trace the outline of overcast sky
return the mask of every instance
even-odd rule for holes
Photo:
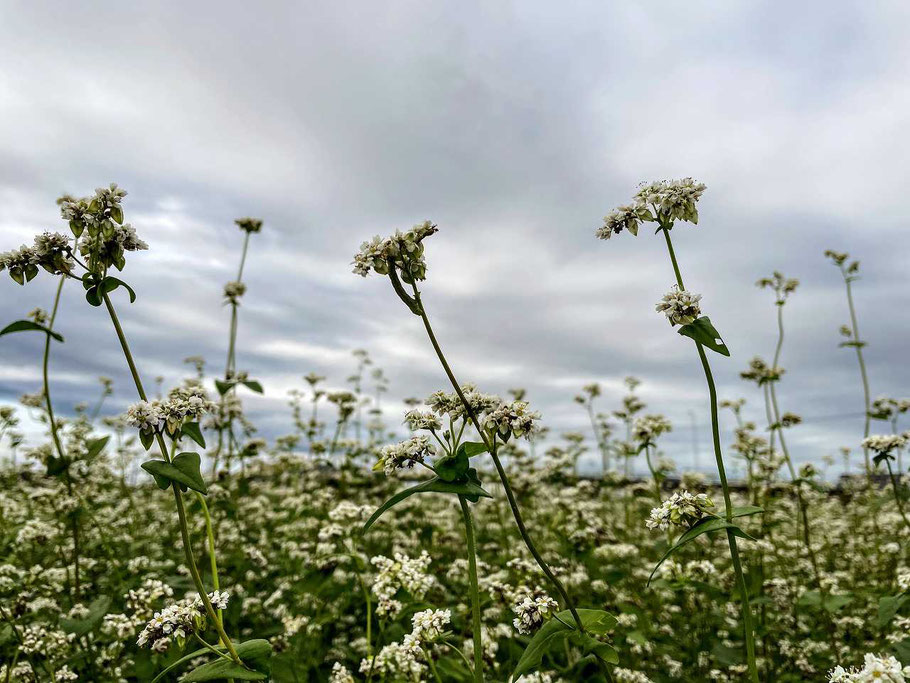
[[[247,403],[266,437],[291,431],[285,395],[313,370],[340,388],[355,365],[349,351],[363,346],[391,379],[387,420],[399,422],[397,400],[447,386],[419,323],[394,296],[387,279],[353,276],[350,260],[362,240],[432,218],[441,231],[427,241],[426,306],[457,375],[494,393],[521,386],[555,432],[586,427],[586,415],[571,399],[589,381],[604,384],[601,410],[617,406],[626,374],[638,375],[650,411],[669,415],[676,427],[663,446],[684,467],[692,464],[692,417],[703,449],[710,439],[705,382],[692,344],[672,332],[653,305],[674,281],[662,240],[647,229],[602,243],[592,236],[607,211],[629,199],[640,181],[691,176],[706,183],[699,226],[681,224],[672,233],[688,287],[703,294],[703,305],[733,351],[732,359],[711,356],[722,397],[746,397],[748,418],[762,419],[761,395],[737,376],[754,354],[771,357],[776,336],[773,297],[753,284],[776,268],[803,283],[787,308],[781,403],[808,420],[791,434],[794,457],[802,462],[857,445],[862,435],[862,395],[855,354],[837,346],[847,311],[841,275],[821,255],[828,248],[848,251],[863,263],[855,294],[874,395],[910,396],[906,358],[910,93],[910,5],[858,2],[573,2],[91,3],[2,2],[0,33],[0,249],[14,248],[42,229],[65,230],[53,200],[63,192],[81,195],[113,180],[128,190],[125,214],[151,248],[130,258],[123,276],[140,295],[132,307],[119,300],[122,318],[145,378],[163,375],[170,386],[187,373],[183,357],[202,354],[222,373],[229,320],[220,289],[235,274],[242,238],[232,219],[247,214],[265,219],[264,230],[252,238],[240,321],[238,365],[263,381],[267,394]],[[98,374],[116,378],[111,413],[135,400],[109,320],[68,284],[58,324],[67,342],[54,348],[52,392],[65,415],[76,401],[95,398]],[[40,387],[40,338],[16,334],[0,341],[0,402]],[[45,275],[21,289],[4,275],[0,281],[0,322],[51,304],[53,281]]]

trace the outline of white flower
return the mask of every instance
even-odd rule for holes
[[[688,325],[698,318],[701,312],[699,302],[702,298],[700,294],[696,294],[673,287],[656,305],[656,310],[665,314],[672,325]]]
[[[366,277],[371,271],[380,274],[389,274],[390,263],[401,272],[402,279],[407,282],[425,279],[426,265],[423,254],[422,240],[438,231],[437,227],[428,220],[405,232],[397,231],[391,236],[383,239],[376,235],[372,240],[363,242],[352,263],[354,273]]]
[[[636,201],[641,204],[655,208],[662,222],[672,222],[676,220],[682,220],[697,224],[698,220],[698,214],[696,204],[707,187],[702,183],[698,183],[691,178],[684,179],[659,181],[641,185],[639,190],[635,196]]]
[[[633,429],[633,436],[641,442],[653,444],[657,437],[664,433],[672,431],[672,425],[666,418],[660,415],[646,415],[639,418],[634,422]]]
[[[451,610],[434,610],[431,609],[419,612],[413,615],[412,620],[413,629],[411,635],[416,638],[421,642],[432,642],[442,635],[446,625],[450,623],[451,615]]]
[[[628,230],[632,235],[637,236],[640,222],[654,219],[647,207],[640,203],[632,205],[621,206],[605,216],[603,226],[595,232],[595,236],[604,240],[608,239],[614,234],[619,234],[624,229]]]
[[[484,427],[489,430],[497,432],[506,439],[511,435],[517,437],[525,436],[526,438],[535,432],[537,428],[536,421],[540,420],[540,413],[528,410],[529,403],[517,400],[509,403],[503,403],[489,411],[483,421]]]
[[[548,596],[542,595],[537,597],[528,596],[512,607],[512,611],[516,614],[513,624],[520,634],[529,634],[537,630],[543,623],[547,617],[558,609],[558,603]]]
[[[829,672],[828,683],[903,683],[910,678],[910,666],[904,668],[897,659],[892,656],[886,656],[867,653],[864,657],[864,664],[862,670],[853,668],[848,670],[839,665]]]
[[[659,507],[652,509],[649,518],[646,522],[647,529],[658,529],[663,530],[667,529],[672,525],[686,528],[690,527],[705,516],[710,514],[709,509],[714,507],[713,501],[704,493],[692,495],[688,490],[675,493]]]
[[[892,434],[886,434],[884,435],[873,435],[866,438],[862,441],[862,447],[874,451],[879,454],[886,454],[903,447],[906,443],[906,439],[902,435]]]
[[[386,475],[390,475],[399,469],[411,469],[418,463],[423,463],[428,457],[432,457],[435,453],[435,446],[429,442],[428,437],[422,435],[413,437],[401,443],[386,445],[379,450],[379,459],[374,467],[375,470],[382,469]]]
[[[142,431],[152,431],[156,429],[163,418],[163,414],[160,403],[156,401],[151,402],[143,401],[139,401],[128,408],[126,412],[125,418],[128,424]]]

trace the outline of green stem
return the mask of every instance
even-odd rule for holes
[[[222,642],[235,662],[241,663],[239,656],[215,612],[196,565],[188,529],[185,507],[181,493],[175,482],[172,486],[176,504],[179,524],[186,560],[195,586],[208,616],[211,620]],[[147,397],[137,370],[135,363],[118,317],[107,292],[102,292],[102,297],[110,317],[132,376],[139,396],[141,400],[147,401]],[[170,461],[167,447],[161,434],[156,432],[157,443],[162,456],[165,461]]]
[[[437,683],[442,683],[442,680],[438,672],[434,663],[431,655],[427,648],[420,647],[422,652],[423,652],[429,667]]]
[[[712,427],[712,437],[716,462],[725,504],[725,517],[728,522],[732,522],[732,505],[720,443],[717,398],[716,388],[710,366],[702,345],[696,341],[695,345],[703,368],[709,392]],[[740,594],[749,673],[750,679],[755,683],[759,683],[757,668],[755,658],[755,647],[751,611],[746,583],[739,555],[736,538],[731,529],[727,528],[728,544]],[[669,232],[669,226],[662,226],[668,250],[679,290],[685,289]]]
[[[472,631],[474,662],[473,673],[475,683],[483,683],[483,659],[482,636],[482,626],[479,596],[474,528],[470,509],[464,496],[458,495],[463,516],[469,564],[469,575],[472,611]]]
[[[865,419],[864,424],[864,439],[869,437],[870,432],[870,392],[868,378],[862,350],[856,313],[852,293],[852,282],[849,276],[844,272],[841,266],[845,281],[846,292],[852,328],[853,338],[863,386]],[[863,449],[868,480],[871,488],[872,484],[872,469],[868,449],[864,445]]]
[[[560,595],[564,603],[570,611],[580,630],[584,632],[584,627],[572,601],[562,584],[553,573],[538,551],[526,528],[519,508],[504,468],[494,446],[481,426],[470,404],[467,400],[443,353],[427,316],[417,287],[412,283],[415,304],[435,352],[449,380],[488,451],[499,476],[520,535],[535,561]]]
[[[910,521],[906,515],[898,482],[891,465],[891,461],[890,457],[886,457],[885,460],[887,467],[889,476],[892,486],[894,492],[895,500],[899,512],[905,524],[910,531]]]
[[[209,510],[204,496],[200,492],[195,492],[197,499],[201,506],[203,512],[207,537],[209,560],[210,558],[210,568],[212,575],[212,583],[214,590],[220,591],[220,585],[217,565],[214,534],[212,522]],[[217,611],[219,621],[223,626],[223,610],[219,609]]]
[[[66,462],[66,455],[59,435],[49,388],[49,362],[51,343],[51,335],[47,333],[45,343],[42,366],[43,382],[43,390],[51,435],[59,458]],[[78,602],[80,595],[80,544],[79,527],[75,511],[70,516],[70,524],[74,547],[73,557],[74,569],[74,588],[75,598]],[[58,310],[62,290],[66,275],[60,275],[54,301],[47,328],[52,331]],[[68,495],[72,496],[72,484],[68,469],[64,479]]]

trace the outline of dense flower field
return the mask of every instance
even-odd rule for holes
[[[870,395],[852,290],[860,265],[843,252],[825,253],[844,281],[851,324],[843,326],[841,345],[856,358],[866,426],[845,452],[864,472],[834,484],[821,475],[828,462],[794,467],[786,436],[802,420],[778,404],[786,304],[800,283],[777,272],[759,281],[776,313],[780,340],[772,360],[753,359],[742,369],[743,393],[764,407],[765,424],[744,421],[742,399],[716,397],[711,354],[730,355],[697,294],[686,290],[670,231],[678,224],[696,224],[704,186],[689,179],[642,185],[632,201],[607,215],[599,239],[652,226],[666,247],[674,286],[655,306],[676,332],[667,341],[692,345],[707,384],[717,478],[681,472],[661,452],[661,437],[673,428],[665,417],[648,411],[631,376],[621,405],[604,406],[599,384],[584,385],[574,401],[590,420],[589,432],[551,436],[520,388],[502,398],[460,381],[435,334],[419,287],[428,273],[424,242],[438,230],[431,222],[364,243],[354,259],[355,274],[388,278],[390,289],[424,328],[446,384],[428,397],[410,399],[404,416],[381,409],[386,380],[365,351],[354,351],[350,390],[326,390],[327,379],[311,373],[289,398],[289,434],[267,443],[243,411],[243,397],[264,387],[235,361],[247,249],[263,223],[249,217],[236,221],[243,237],[238,276],[223,289],[230,313],[226,366],[212,377],[203,358],[186,359],[192,371],[181,385],[148,393],[116,311],[136,295],[117,274],[146,244],[123,218],[123,191],[113,184],[84,199],[63,196],[59,203],[70,234],[44,233],[30,246],[0,254],[0,267],[23,286],[45,271],[59,280],[56,300],[0,331],[30,334],[43,361],[44,384],[17,407],[0,407],[0,681],[468,681],[910,681],[910,570],[901,420],[910,402]],[[86,304],[105,308],[127,365],[138,400],[121,416],[104,416],[112,382],[102,377],[100,396],[60,418],[47,361],[64,339],[54,327],[62,286],[84,287]],[[600,454],[602,474],[580,478],[577,463],[586,451]],[[719,411],[729,411],[738,426],[732,434],[721,434]],[[747,474],[742,482],[728,482],[726,471],[735,459]],[[628,475],[632,461],[645,463],[651,476],[639,480]],[[40,424],[44,439],[24,439],[24,423]]]

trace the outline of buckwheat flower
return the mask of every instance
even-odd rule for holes
[[[235,219],[235,224],[243,231],[249,234],[258,233],[261,231],[263,220],[247,217]]]
[[[214,409],[215,405],[209,398],[204,388],[195,384],[184,386],[176,387],[169,392],[168,399],[160,404],[159,408],[168,433],[174,434],[185,422],[198,422],[207,413]]]
[[[150,432],[156,430],[160,424],[163,418],[163,414],[160,403],[156,401],[150,402],[144,401],[140,401],[128,407],[125,417],[128,424],[144,432]]]
[[[640,185],[639,190],[635,196],[635,200],[640,204],[654,208],[658,215],[658,220],[662,223],[671,223],[677,220],[687,221],[694,224],[698,224],[698,214],[696,204],[706,188],[705,184],[696,182],[690,177],[677,180],[665,180]]]
[[[65,235],[58,233],[45,232],[35,237],[33,249],[36,256],[36,262],[47,271],[54,275],[72,272],[75,263],[70,255],[70,238]]]
[[[595,236],[600,239],[607,240],[614,234],[619,234],[624,229],[628,230],[633,236],[637,236],[639,227],[642,221],[654,220],[646,205],[638,204],[620,206],[605,216],[603,226],[595,231]]]
[[[63,667],[57,670],[54,674],[54,680],[58,683],[69,681],[75,681],[79,680],[79,676],[68,667],[65,664]]]
[[[27,318],[40,325],[46,325],[49,319],[49,314],[43,309],[39,308],[35,308],[26,315]]]
[[[675,493],[659,507],[652,509],[649,518],[646,522],[646,527],[652,530],[656,529],[665,530],[673,526],[684,528],[689,528],[706,516],[712,514],[709,509],[714,507],[714,503],[705,493],[691,494],[688,490]]]
[[[329,683],[355,683],[355,679],[349,670],[339,662],[334,662],[329,679]]]
[[[897,583],[899,588],[903,592],[910,590],[910,570],[905,569],[899,572],[897,576]]]
[[[430,609],[413,614],[412,621],[413,629],[411,635],[422,643],[431,643],[437,640],[442,635],[445,630],[445,626],[449,624],[451,617],[451,610],[434,610]]]
[[[405,232],[399,231],[384,239],[377,236],[368,241],[363,242],[352,263],[354,273],[365,277],[371,272],[384,275],[389,274],[390,266],[398,270],[402,280],[408,283],[425,279],[426,265],[422,241],[439,230],[431,221],[426,221]]]
[[[7,269],[11,278],[16,282],[21,285],[32,280],[38,273],[38,266],[39,258],[32,248],[23,245],[17,250],[0,253],[0,272]]]
[[[486,429],[499,434],[504,438],[511,436],[529,438],[538,428],[537,423],[541,417],[539,412],[528,410],[528,402],[516,400],[508,403],[502,403],[488,412],[483,420],[483,424]]]
[[[802,418],[798,415],[794,413],[790,412],[785,412],[780,419],[780,423],[782,427],[791,427],[802,423]]]
[[[117,183],[112,183],[107,187],[96,188],[94,196],[92,200],[92,204],[97,203],[98,207],[102,209],[109,209],[116,206],[119,206],[122,200],[128,193],[123,189],[118,187]]]
[[[513,606],[512,610],[516,615],[513,624],[520,634],[527,635],[536,631],[558,608],[556,601],[545,595],[536,597],[528,596]]]
[[[902,683],[910,677],[910,666],[904,668],[894,656],[877,655],[869,653],[864,656],[864,663],[863,668],[858,670],[854,668],[847,670],[839,665],[829,672],[828,683],[871,683],[880,681],[884,683]]]
[[[423,430],[437,430],[442,428],[442,422],[436,415],[430,412],[422,411],[417,409],[413,409],[408,411],[405,415],[404,421],[412,431]]]
[[[387,476],[400,469],[412,469],[417,463],[424,463],[426,459],[435,455],[435,446],[429,442],[428,437],[422,435],[413,437],[401,443],[386,445],[379,450],[379,459],[373,469],[377,470],[382,469]]]
[[[205,623],[205,613],[199,609],[194,601],[181,601],[155,613],[151,620],[147,623],[137,639],[137,646],[148,648],[156,652],[164,652],[168,647],[172,639],[180,645],[193,634],[204,629]]]
[[[664,312],[672,326],[690,324],[696,320],[701,314],[699,302],[703,296],[685,290],[681,290],[674,286],[656,305],[657,312]]]
[[[831,259],[834,264],[839,266],[843,264],[849,257],[848,253],[833,251],[835,250],[826,250],[824,253],[825,257]]]
[[[644,443],[653,444],[660,435],[672,431],[672,425],[663,415],[646,415],[636,419],[633,425],[633,436],[639,441]]]
[[[861,443],[862,447],[873,451],[879,455],[888,455],[893,451],[902,448],[906,443],[906,438],[901,435],[893,434],[887,434],[883,435],[873,435],[866,438]]]
[[[225,284],[223,292],[223,296],[231,303],[236,304],[245,293],[247,289],[245,283],[238,281],[232,281]]]

